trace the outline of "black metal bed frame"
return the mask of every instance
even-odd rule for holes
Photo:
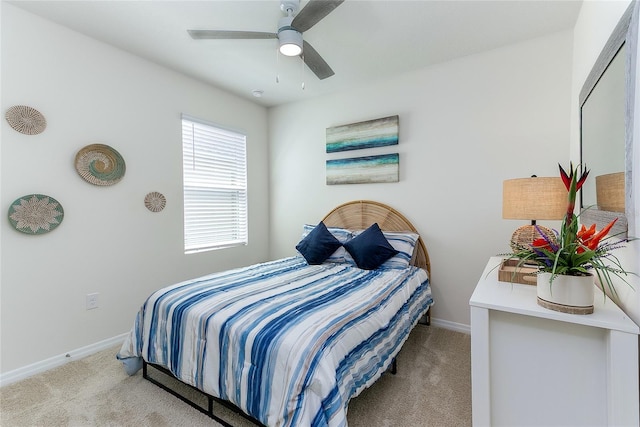
[[[232,424],[214,414],[213,409],[214,402],[223,406],[246,419],[257,426],[265,426],[261,422],[246,413],[235,405],[230,402],[211,395],[191,385],[185,383],[176,378],[170,371],[163,367],[155,364],[149,363],[143,359],[143,378],[147,380],[188,404],[216,421],[226,427],[234,427]],[[207,409],[159,381],[149,375],[148,370],[150,366],[159,372],[174,380],[178,381],[200,395],[206,397],[207,401]],[[418,324],[430,326],[430,306],[426,313],[418,322]],[[397,374],[397,359],[394,357],[387,371],[393,375]]]
[[[227,401],[215,397],[179,380],[167,369],[158,365],[149,363],[143,360],[143,378],[147,380],[173,395],[216,421],[226,427],[233,427],[233,425],[216,415],[213,410],[213,406],[214,402],[219,404],[231,410],[254,424],[258,426],[264,426],[261,422],[247,414],[235,405]],[[207,409],[201,406],[187,397],[172,389],[149,375],[148,370],[151,367],[165,375],[175,380],[188,387],[200,395],[207,398]]]

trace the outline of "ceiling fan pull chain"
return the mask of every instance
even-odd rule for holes
[[[301,78],[302,82],[301,86],[302,90],[305,90],[304,71],[305,68],[304,55],[301,55]]]
[[[279,59],[280,55],[279,53],[279,49],[276,49],[276,83],[278,83],[280,82],[279,77]]]

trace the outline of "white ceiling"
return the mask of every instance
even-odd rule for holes
[[[242,30],[276,32],[278,19],[282,16],[279,0],[153,1],[77,1],[10,1],[14,5],[99,40],[229,91],[263,105],[270,106],[296,101],[371,82],[396,74],[556,32],[573,28],[581,6],[580,0],[495,1],[481,0],[462,1],[456,0],[347,0],[303,35],[305,39],[318,51],[335,72],[334,76],[321,81],[309,70],[302,67],[302,59],[278,56],[276,52],[277,40],[192,40],[186,29]],[[261,99],[251,96],[254,89],[265,91]],[[307,0],[302,0],[301,7],[306,6]]]

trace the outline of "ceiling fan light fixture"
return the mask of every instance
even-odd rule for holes
[[[346,0],[305,0],[305,6],[300,10],[300,0],[280,0],[280,9],[287,15],[279,18],[277,32],[253,31],[214,30],[187,30],[192,39],[235,39],[239,40],[254,39],[278,39],[276,58],[280,58],[280,54],[293,57],[298,56],[302,59],[303,71],[305,66],[314,73],[317,78],[321,80],[334,76],[334,72],[313,46],[303,39],[303,34],[323,19]],[[280,79],[276,74],[276,83]]]
[[[297,56],[301,54],[302,50],[303,39],[301,33],[293,29],[283,29],[278,32],[279,45],[279,49],[280,53],[286,56]]]

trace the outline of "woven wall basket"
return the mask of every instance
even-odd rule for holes
[[[109,146],[102,144],[92,144],[83,148],[76,154],[75,161],[75,167],[80,176],[88,182],[95,185],[102,186],[107,186],[115,184],[123,178],[126,168],[124,159],[116,150]]]
[[[166,204],[166,199],[164,195],[158,192],[150,192],[145,196],[144,203],[148,210],[152,212],[160,212],[165,208]]]
[[[14,201],[9,208],[8,215],[9,221],[12,227],[18,231],[27,234],[37,235],[47,233],[58,227],[62,221],[64,216],[64,211],[60,203],[52,197],[40,194],[30,194],[22,197]]]
[[[13,106],[8,109],[5,115],[6,120],[13,129],[21,133],[29,135],[41,134],[46,129],[46,119],[39,111],[31,107],[22,105],[16,105],[18,106]]]

